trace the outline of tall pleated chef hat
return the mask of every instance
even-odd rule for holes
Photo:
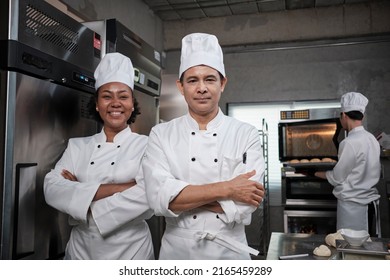
[[[218,41],[217,37],[213,35],[202,33],[193,33],[188,35],[187,35],[182,39],[181,58],[181,62],[179,72],[179,78],[188,69],[194,66],[201,65],[205,65],[213,68],[219,71],[225,78],[225,70],[223,60],[223,53]]]
[[[368,100],[365,96],[360,93],[356,92],[349,92],[344,94],[341,98],[341,112],[359,111],[364,114],[365,110],[365,108],[368,104]]]
[[[107,83],[114,82],[120,82],[125,84],[129,86],[133,91],[134,87],[134,69],[131,60],[127,57],[119,53],[107,53],[102,59],[96,69],[94,73],[95,83],[95,88],[96,90],[101,86]]]

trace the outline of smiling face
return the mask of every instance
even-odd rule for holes
[[[210,67],[202,65],[196,66],[187,69],[183,74],[182,81],[177,81],[177,87],[183,95],[188,105],[189,112],[194,119],[198,120],[199,118],[211,120],[217,115],[219,108],[218,102],[226,84],[227,80],[226,78],[221,78],[218,71]]]
[[[98,90],[98,95],[96,104],[96,108],[104,124],[104,129],[107,136],[114,135],[114,136],[128,126],[127,122],[131,115],[134,109],[133,98],[132,91],[128,85],[118,82],[113,82],[102,85]]]

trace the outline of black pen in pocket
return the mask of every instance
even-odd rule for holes
[[[243,164],[246,164],[247,158],[247,152],[244,152],[243,157]]]

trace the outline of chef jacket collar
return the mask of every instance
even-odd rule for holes
[[[352,133],[356,133],[365,129],[364,128],[363,126],[358,126],[354,128],[348,132],[348,136],[349,135]]]
[[[215,118],[208,123],[206,129],[210,131],[212,131],[216,129],[220,126],[223,121],[224,114],[223,113],[219,107],[218,113]],[[196,121],[196,120],[192,118],[192,116],[188,113],[186,117],[187,119],[187,123],[191,130],[199,130],[199,125]]]
[[[130,126],[127,126],[126,128],[121,131],[114,137],[113,142],[114,143],[123,143],[130,136],[132,132]],[[106,142],[107,137],[104,131],[104,127],[98,135],[97,133],[97,142],[101,143],[102,142]]]

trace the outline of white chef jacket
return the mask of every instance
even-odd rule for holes
[[[365,130],[363,126],[358,126],[350,131],[347,137],[340,143],[338,157],[338,161],[333,170],[327,171],[326,176],[330,184],[334,186],[333,193],[338,200],[338,209],[337,228],[367,229],[367,204],[380,198],[378,191],[375,186],[380,177],[380,147],[378,142],[374,136]]]
[[[141,163],[148,137],[134,133],[128,127],[115,136],[113,142],[106,142],[106,136],[103,129],[100,133],[87,137],[70,139],[67,148],[53,170],[46,175],[44,182],[44,191],[45,199],[48,204],[62,212],[69,214],[69,221],[72,226],[71,236],[66,248],[65,259],[154,259],[151,235],[147,224],[144,220],[151,217],[153,213],[148,204],[146,197]],[[137,181],[136,185],[124,191],[94,202],[92,200],[99,186],[105,183],[121,183],[128,182],[133,179]],[[78,182],[71,181],[63,178],[60,172],[65,168],[77,177]]]
[[[245,233],[245,226],[251,223],[251,213],[257,209],[252,206],[230,200],[219,201],[224,211],[223,215],[200,209],[196,209],[179,213],[175,213],[168,209],[170,203],[181,191],[186,186],[230,180],[240,174],[254,170],[257,174],[250,179],[263,183],[264,163],[259,133],[255,127],[227,116],[225,116],[220,109],[218,114],[207,126],[207,130],[200,131],[197,123],[189,114],[165,123],[155,126],[150,133],[148,145],[143,164],[147,196],[156,215],[165,216],[167,225],[162,241],[159,259],[250,259],[249,253],[221,244],[225,239],[229,243],[247,244]]]

